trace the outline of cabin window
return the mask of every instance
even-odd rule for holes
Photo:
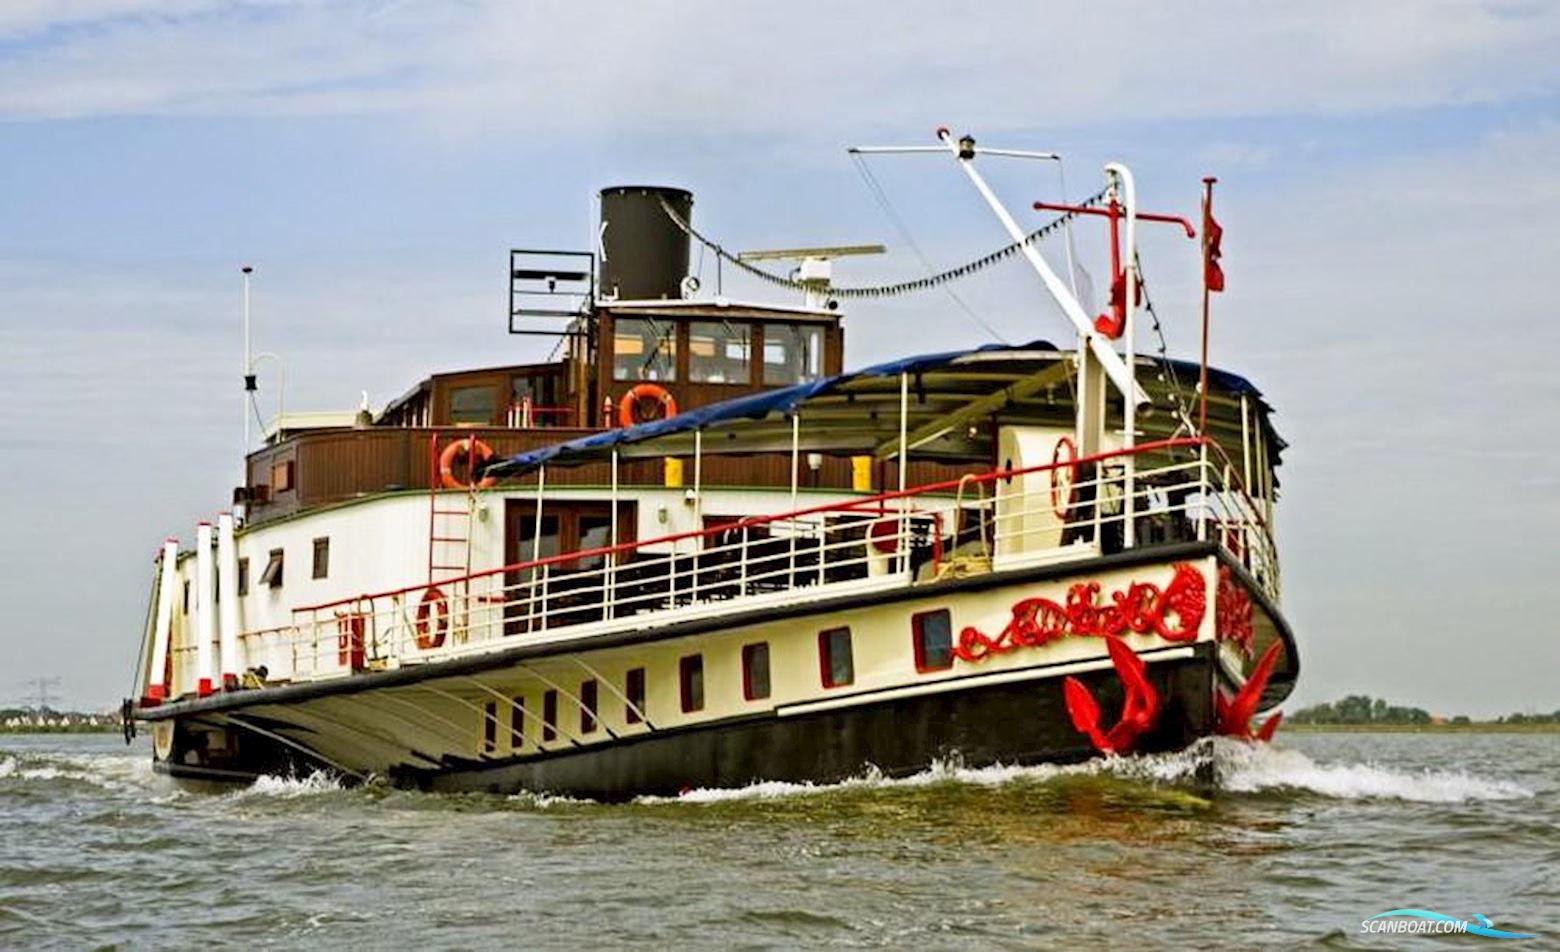
[[[189,616],[190,610],[190,584],[189,580],[184,580],[182,584],[182,613]]]
[[[259,580],[260,585],[272,588],[279,588],[283,585],[284,555],[284,550],[279,548],[270,550],[267,564]]]
[[[788,324],[764,324],[763,329],[763,384],[768,385],[789,385],[813,381],[822,376],[822,330],[816,327]]]
[[[511,742],[512,749],[518,750],[524,746],[525,710],[523,697],[513,697],[511,705],[510,720]]]
[[[628,670],[625,679],[625,696],[627,702],[625,706],[625,719],[628,724],[639,723],[643,720],[641,715],[645,708],[645,698],[646,684],[645,669],[641,667]]]
[[[681,708],[684,714],[702,710],[704,706],[704,668],[702,655],[692,655],[680,658],[679,673]]]
[[[946,670],[952,666],[953,656],[951,616],[946,609],[912,615],[912,624],[915,664],[918,672]]]
[[[697,383],[739,384],[745,385],[751,382],[750,360],[751,348],[751,330],[748,324],[721,322],[692,322],[689,327],[689,381]]]
[[[749,701],[764,699],[770,697],[771,689],[769,644],[764,642],[745,645],[742,649],[742,666],[744,698]]]
[[[328,577],[330,541],[328,537],[321,537],[313,539],[313,550],[312,579],[324,579]]]
[[[614,379],[618,381],[675,381],[677,357],[676,338],[677,326],[675,322],[641,318],[616,318],[615,323],[613,351],[614,367]]]
[[[497,710],[495,702],[489,702],[484,705],[483,714],[483,753],[493,753],[496,749],[497,727]]]
[[[545,743],[557,739],[558,692],[554,690],[547,690],[543,696],[543,723],[542,738]]]
[[[250,565],[248,557],[244,557],[239,559],[237,563],[237,595],[242,596],[247,595],[249,590],[249,571]]]
[[[821,631],[818,637],[821,681],[824,687],[831,688],[849,685],[854,679],[851,633],[848,626]]]
[[[272,490],[277,493],[288,491],[294,489],[295,461],[287,460],[273,463],[271,470],[271,480]]]
[[[581,683],[580,690],[580,730],[582,734],[588,734],[594,732],[597,726],[597,716],[599,697],[599,689],[598,682],[594,679],[588,679]]]
[[[453,387],[450,392],[450,422],[456,424],[468,424],[489,425],[493,423],[496,399],[496,388],[491,385]]]

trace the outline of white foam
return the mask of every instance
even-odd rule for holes
[[[1531,798],[1534,792],[1509,781],[1479,777],[1462,770],[1398,770],[1371,763],[1319,764],[1298,750],[1273,745],[1220,741],[1215,748],[1219,787],[1237,794],[1273,790],[1300,790],[1340,799],[1365,799],[1376,798],[1435,803],[1448,803],[1475,800],[1502,800]]]
[[[301,776],[261,775],[249,786],[231,795],[237,797],[258,796],[288,799],[342,791],[346,789],[337,778],[323,771],[317,771]]]

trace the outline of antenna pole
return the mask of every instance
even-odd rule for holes
[[[244,384],[242,401],[243,435],[242,457],[246,458],[251,444],[250,425],[250,395],[257,389],[251,356],[251,278],[254,267],[247,265],[241,267],[243,295],[243,339],[242,372]],[[245,467],[244,480],[247,485],[247,464],[243,463]]]
[[[1201,312],[1201,355],[1199,388],[1200,402],[1198,431],[1201,436],[1207,436],[1207,407],[1209,380],[1210,287],[1208,282],[1210,249],[1208,238],[1210,229],[1212,192],[1216,177],[1205,177],[1203,181],[1204,189],[1202,205],[1202,255],[1203,271]]]
[[[976,151],[972,139],[955,141],[946,128],[937,129],[937,136],[955,156],[959,165],[991,209],[1031,266],[1040,276],[1048,291],[1074,325],[1100,363],[1105,373],[1127,398],[1136,403],[1147,403],[1147,396],[1135,382],[1128,367],[1106,338],[1099,334],[1077,300],[1051,269],[1031,242],[1024,242],[1025,234],[972,164]]]

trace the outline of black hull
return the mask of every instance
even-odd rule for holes
[[[1098,754],[1074,727],[1065,708],[1061,676],[897,698],[795,716],[765,716],[637,736],[610,744],[499,763],[435,771],[404,771],[391,778],[399,785],[444,792],[543,792],[615,802],[641,795],[675,795],[696,788],[738,788],[757,781],[836,782],[874,768],[889,777],[921,773],[935,761],[954,758],[967,767],[1080,762]],[[1149,676],[1163,704],[1156,728],[1140,739],[1141,752],[1179,751],[1213,732],[1214,663],[1211,644],[1198,644],[1192,657],[1150,663]],[[1107,725],[1119,713],[1123,699],[1120,682],[1112,669],[1077,674],[1099,700]]]

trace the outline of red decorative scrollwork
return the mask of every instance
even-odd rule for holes
[[[972,627],[963,628],[953,654],[965,662],[978,662],[989,656],[1028,647],[1039,647],[1065,636],[1117,636],[1128,633],[1155,634],[1169,641],[1194,641],[1206,611],[1206,585],[1201,571],[1187,563],[1176,564],[1172,580],[1163,590],[1151,583],[1133,583],[1124,591],[1112,592],[1109,604],[1100,602],[1101,585],[1096,581],[1076,583],[1069,588],[1065,605],[1043,598],[1024,599],[1013,606],[1011,620],[995,638]]]
[[[1254,635],[1251,600],[1244,586],[1234,579],[1228,566],[1220,568],[1216,597],[1215,636],[1218,641],[1231,641],[1246,658],[1252,657],[1254,649]]]

